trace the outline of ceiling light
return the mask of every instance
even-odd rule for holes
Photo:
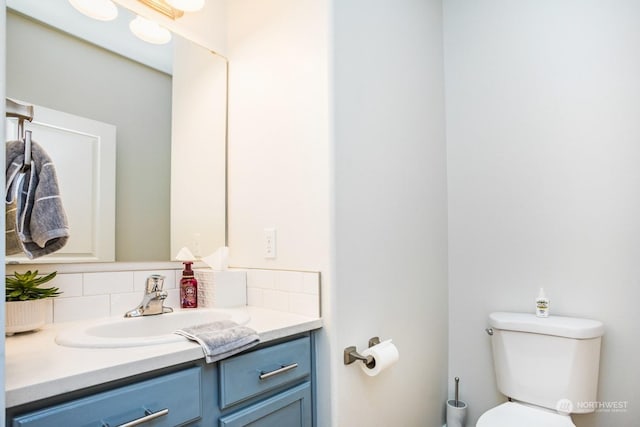
[[[204,7],[205,0],[165,0],[169,5],[176,9],[188,12],[192,12],[200,10]]]
[[[110,0],[69,0],[69,3],[78,11],[94,19],[104,21],[109,21],[115,19],[118,14],[117,6]]]
[[[170,31],[154,22],[138,16],[130,22],[129,26],[131,31],[139,38],[149,43],[156,44],[167,44],[171,39],[171,35]]]

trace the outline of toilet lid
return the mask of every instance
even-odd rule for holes
[[[514,402],[506,402],[484,413],[478,420],[476,427],[538,427],[542,426],[547,427],[575,427],[570,417],[542,409],[538,409]]]

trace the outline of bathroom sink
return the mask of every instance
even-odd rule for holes
[[[222,320],[230,320],[242,325],[247,323],[251,317],[247,314],[238,310],[212,309],[190,309],[188,310],[177,310],[171,313],[133,318],[114,318],[93,322],[61,331],[55,338],[57,344],[69,347],[98,348],[111,348],[145,346],[187,341],[185,337],[172,333],[178,329],[185,327]]]

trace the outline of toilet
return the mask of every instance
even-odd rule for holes
[[[477,422],[476,427],[575,427],[570,414],[593,413],[596,399],[599,369],[601,338],[604,332],[604,325],[601,321],[561,316],[537,317],[533,314],[497,312],[489,315],[490,328],[486,330],[490,335],[498,390],[510,400],[483,413]]]

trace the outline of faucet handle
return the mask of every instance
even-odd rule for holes
[[[147,277],[146,288],[146,293],[148,294],[154,292],[162,291],[164,283],[165,276],[155,274]]]

